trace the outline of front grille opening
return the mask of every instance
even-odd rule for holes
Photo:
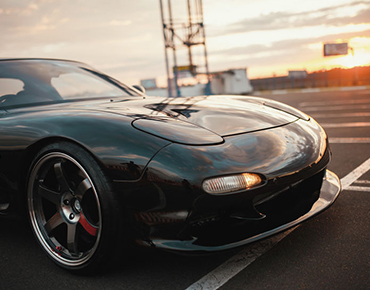
[[[255,206],[256,210],[267,216],[259,220],[243,220],[231,218],[232,209],[225,210],[220,210],[218,215],[219,219],[208,223],[194,223],[191,227],[190,232],[193,237],[199,238],[194,244],[205,246],[219,246],[239,241],[259,234],[268,231],[297,219],[307,213],[312,207],[314,203],[318,200],[323,179],[326,170],[323,170],[317,174],[290,187],[262,203]]]
[[[268,217],[273,217],[277,218],[286,216],[295,219],[309,211],[314,203],[316,202],[319,196],[320,191],[325,173],[325,170],[322,171],[311,177],[295,185],[284,191],[272,198],[263,203],[256,205],[256,209],[263,213]]]

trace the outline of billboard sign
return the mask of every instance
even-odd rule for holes
[[[328,44],[324,44],[324,56],[332,56],[343,55],[347,55],[348,53],[348,43],[326,43]]]
[[[196,73],[197,66],[193,65],[191,66],[181,66],[173,67],[173,72],[175,73],[176,68],[177,70],[177,77],[180,78],[188,78],[193,77],[195,76],[197,72]]]

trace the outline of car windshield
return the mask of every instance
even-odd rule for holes
[[[17,106],[45,103],[97,98],[106,98],[139,95],[137,91],[118,82],[110,77],[95,71],[90,68],[78,63],[63,61],[21,60],[23,61],[0,61],[0,107]]]

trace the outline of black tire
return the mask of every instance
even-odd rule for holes
[[[120,240],[122,225],[121,212],[109,181],[98,164],[89,153],[79,146],[68,142],[59,142],[48,145],[39,152],[34,159],[29,171],[27,187],[27,202],[31,226],[38,242],[51,260],[61,267],[76,273],[88,273],[96,270],[115,256],[116,243]]]

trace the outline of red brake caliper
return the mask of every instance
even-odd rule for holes
[[[92,236],[96,236],[98,228],[90,224],[85,217],[82,211],[80,214],[81,215],[79,221],[79,222],[86,231]]]

